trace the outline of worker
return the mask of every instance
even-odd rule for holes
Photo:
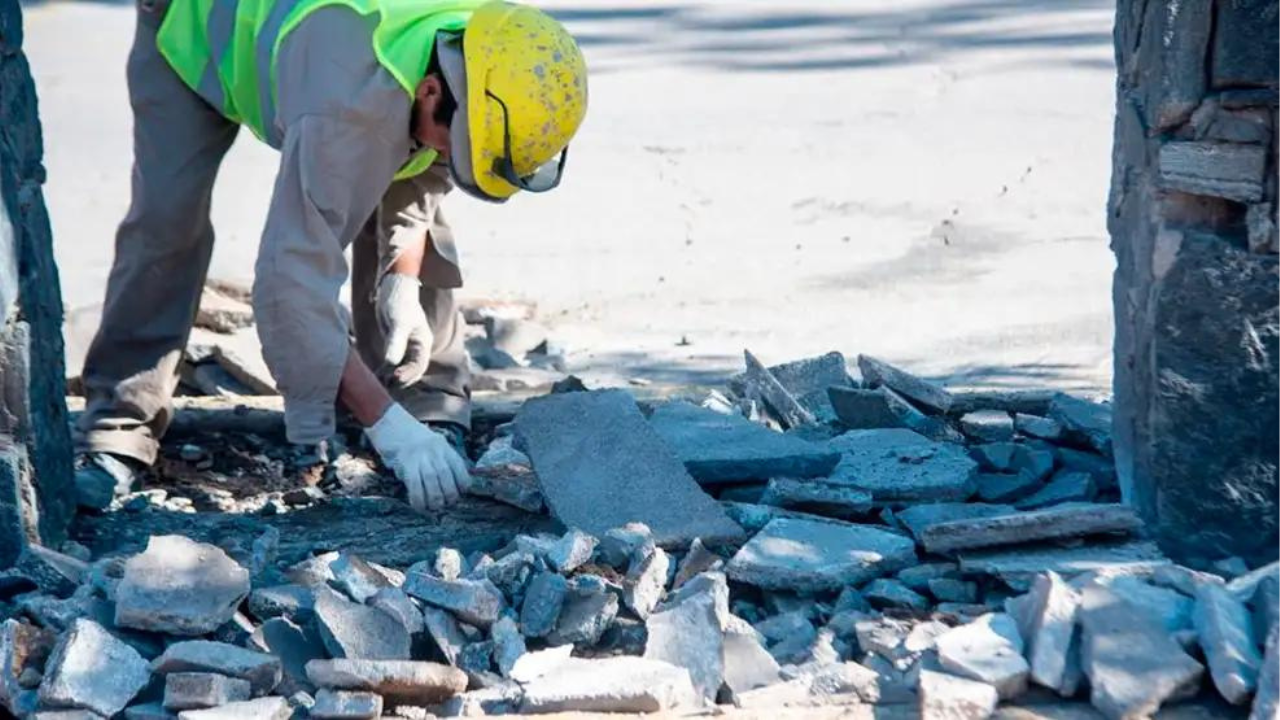
[[[77,426],[77,486],[82,506],[100,508],[137,485],[143,470],[153,462],[170,419],[179,363],[196,314],[214,241],[209,209],[215,176],[241,125],[280,152],[280,164],[255,266],[252,302],[264,358],[284,399],[286,436],[293,444],[317,446],[334,434],[338,403],[354,416],[383,462],[403,483],[414,508],[439,508],[455,500],[471,483],[460,441],[470,422],[468,361],[452,290],[461,284],[457,253],[439,202],[452,185],[487,201],[502,202],[519,191],[543,192],[559,185],[569,143],[584,118],[587,100],[586,67],[577,44],[558,22],[530,6],[476,0],[138,0],[137,26],[126,72],[135,121],[131,205],[118,231],[101,323],[82,371],[87,404]],[[338,299],[349,272],[344,250],[352,249],[351,321]]]

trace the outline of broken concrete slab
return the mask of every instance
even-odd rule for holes
[[[1154,543],[1146,541],[1091,544],[1077,547],[1064,547],[1048,544],[1028,545],[1005,549],[982,551],[964,551],[959,554],[960,571],[966,575],[991,575],[1007,582],[1017,583],[1028,588],[1035,575],[1046,570],[1051,570],[1067,577],[1093,571],[1115,573],[1147,571],[1171,563]]]
[[[388,704],[427,706],[437,704],[464,691],[467,685],[467,675],[461,670],[441,664],[421,661],[328,659],[307,662],[306,671],[309,679],[316,687],[340,690],[374,692],[384,697]]]
[[[801,404],[796,398],[778,379],[771,371],[767,368],[748,350],[743,350],[746,369],[743,375],[744,393],[746,397],[759,397],[778,420],[786,428],[795,428],[817,423],[817,417]]]
[[[869,526],[788,519],[778,519],[771,522],[739,550],[725,567],[731,579],[766,589],[806,592],[838,589],[846,585],[857,585],[883,575],[892,574],[916,561],[914,542],[899,535]]]
[[[840,352],[831,352],[823,355],[770,366],[767,369],[787,391],[791,393],[801,405],[810,411],[821,422],[829,422],[833,416],[833,410],[827,398],[827,389],[833,387],[850,387],[854,384],[848,374],[846,358]],[[729,389],[739,397],[747,397],[747,391],[745,373],[731,377],[728,382]]]
[[[1016,413],[1014,417],[1015,430],[1022,435],[1054,442],[1061,440],[1064,434],[1064,429],[1061,424],[1051,418],[1030,414]]]
[[[875,358],[865,355],[858,355],[857,362],[862,374],[864,385],[868,387],[887,386],[922,407],[936,413],[947,413],[955,402],[951,394],[941,387]]]
[[[939,523],[1006,515],[1017,511],[1012,505],[996,504],[950,502],[952,503],[926,503],[914,505],[896,512],[896,517],[911,533],[919,541],[925,528]]]
[[[1002,613],[989,613],[968,624],[950,630],[936,637],[937,656],[943,668],[960,676],[993,685],[1002,699],[1013,699],[1024,691],[1030,668],[1023,656],[1024,645],[1015,621],[1010,615]]]
[[[477,580],[463,579],[447,581],[422,572],[409,572],[402,588],[408,594],[426,603],[453,612],[459,619],[485,629],[496,622],[505,604],[503,593],[490,580]]]
[[[550,645],[574,644],[595,645],[617,615],[619,604],[617,595],[601,586],[597,592],[574,592],[572,584],[554,628],[545,638]]]
[[[381,589],[393,587],[391,583],[380,573],[359,557],[349,553],[342,553],[328,565],[333,576],[333,585],[357,603],[365,603]]]
[[[1238,600],[1223,586],[1204,584],[1197,589],[1193,618],[1200,645],[1204,652],[1214,685],[1225,699],[1235,705],[1245,704],[1256,690],[1262,659],[1258,649],[1260,639],[1254,636],[1252,620],[1246,606]]]
[[[598,542],[596,538],[572,527],[549,550],[546,559],[557,572],[567,574],[590,560]]]
[[[435,607],[429,606],[423,608],[423,614],[424,624],[428,633],[439,651],[450,665],[456,666],[460,655],[467,642],[467,638],[463,633],[457,619],[448,611]]]
[[[293,709],[285,698],[273,696],[231,703],[214,708],[187,710],[178,713],[178,720],[287,720],[293,715]]]
[[[1071,504],[1049,509],[933,524],[925,527],[920,536],[921,542],[928,551],[938,553],[1074,537],[1082,537],[1099,534],[1128,533],[1141,529],[1142,522],[1130,507],[1117,504]]]
[[[85,562],[38,545],[30,544],[23,548],[13,568],[22,576],[31,580],[43,592],[59,597],[69,597],[85,579],[88,572],[88,566]]]
[[[134,649],[112,635],[98,623],[83,618],[76,620],[61,638],[49,657],[39,689],[39,698],[42,706],[88,709],[108,717],[121,712],[148,683],[150,674],[146,660]],[[103,668],[110,668],[111,672],[103,672]]]
[[[382,611],[397,620],[411,637],[416,636],[423,632],[425,628],[420,608],[404,591],[396,587],[381,589],[367,601],[367,605]]]
[[[999,390],[979,389],[951,391],[953,403],[949,412],[953,415],[959,415],[978,410],[998,410],[1013,414],[1046,415],[1051,401],[1056,392],[1052,390]]]
[[[1105,585],[1122,599],[1143,610],[1148,617],[1156,621],[1171,634],[1191,629],[1193,622],[1194,601],[1176,591],[1147,583],[1143,578],[1132,575],[1122,575],[1110,576],[1102,574],[1089,580]],[[1082,578],[1075,583],[1080,586]]]
[[[567,595],[568,583],[561,575],[551,572],[540,572],[534,576],[527,586],[520,613],[520,629],[526,637],[535,638],[544,637],[553,631]]]
[[[647,618],[661,599],[664,592],[671,565],[670,557],[661,548],[655,547],[647,556],[633,561],[623,584],[623,601],[641,619]]]
[[[1024,499],[1036,493],[1042,486],[1042,481],[1034,476],[1023,473],[1016,474],[980,474],[977,478],[977,495],[981,500],[991,503],[1009,503]]]
[[[333,591],[320,590],[317,594],[315,604],[315,621],[323,642],[331,657],[357,659],[409,660],[411,656],[412,641],[406,628],[392,616],[375,608],[350,602]]]
[[[515,420],[517,438],[533,462],[545,500],[552,514],[568,527],[577,527],[597,537],[629,522],[642,522],[650,527],[659,545],[686,544],[696,536],[710,542],[738,540],[743,533],[711,498],[701,491],[676,455],[646,421],[631,396],[620,390],[556,394],[526,401]]]
[[[1116,720],[1153,715],[1165,701],[1176,700],[1195,692],[1205,669],[1184,652],[1177,642],[1156,623],[1147,618],[1145,614],[1104,586],[1089,582],[1083,589],[1079,617],[1082,630],[1081,653],[1084,670],[1090,681],[1092,704],[1107,717]]]
[[[693,477],[703,484],[770,478],[775,476],[814,477],[828,475],[839,461],[839,453],[822,445],[769,429],[738,415],[725,415],[684,402],[669,402],[656,408],[649,418],[650,424],[660,437],[668,443]]]
[[[903,429],[853,430],[832,439],[828,446],[842,453],[842,459],[830,476],[829,481],[846,483],[870,493],[875,500],[882,503],[965,500],[975,492],[977,465],[961,447],[930,440],[912,431]]]
[[[115,624],[121,627],[186,636],[206,635],[229,621],[250,589],[249,573],[219,548],[175,535],[150,537],[146,551],[130,558],[125,564],[124,575],[117,588]]]
[[[312,623],[300,626],[285,618],[279,617],[268,620],[255,630],[250,641],[255,646],[268,652],[278,660],[281,670],[279,682],[273,688],[281,694],[290,695],[300,691],[313,693],[314,689],[306,675],[305,664],[315,659],[324,659],[328,657],[323,641]],[[259,676],[255,674],[248,677],[252,684]],[[263,694],[257,691],[255,682],[255,694]]]
[[[966,435],[978,441],[992,443],[1012,440],[1014,433],[1014,420],[1007,412],[996,410],[979,410],[964,414],[959,421],[962,432]]]
[[[1028,597],[1025,624],[1020,623],[1023,629],[1032,680],[1065,696],[1075,689],[1067,684],[1069,667],[1073,660],[1071,652],[1079,652],[1072,640],[1076,634],[1076,619],[1081,596],[1056,573],[1048,571],[1037,578]]]
[[[927,611],[930,604],[926,598],[915,592],[899,581],[885,578],[878,578],[868,583],[861,590],[862,595],[873,607],[881,610],[890,609],[902,609],[922,611]]]
[[[1068,440],[1073,440],[1104,455],[1111,456],[1111,443],[1112,409],[1110,404],[1093,402],[1062,393],[1054,396],[1049,409],[1049,417],[1061,425]]]
[[[888,387],[881,386],[873,389],[845,388],[831,388],[829,392],[830,401],[841,424],[848,429],[869,429],[906,428],[932,440],[950,442],[963,442],[963,436],[948,425],[945,419],[926,415]]]
[[[1030,510],[1049,507],[1071,502],[1088,502],[1094,499],[1097,491],[1093,476],[1085,472],[1061,471],[1053,476],[1048,483],[1032,494],[1016,502],[1015,506],[1022,510]]]
[[[925,670],[919,676],[920,720],[985,720],[993,714],[999,700],[997,690],[989,684],[942,673]]]
[[[687,670],[695,689],[706,702],[713,703],[724,679],[724,634],[717,605],[727,601],[728,592],[723,576],[717,575],[718,587],[709,587],[696,592],[683,594],[680,601],[648,616],[646,620],[647,637],[643,658],[663,661]]]
[[[688,671],[665,662],[637,657],[620,656],[610,658],[590,660],[570,658],[528,684],[521,705],[521,713],[584,712],[624,712],[641,713],[670,711],[681,708],[697,708],[701,701],[690,680]]]
[[[308,709],[307,716],[315,720],[376,720],[382,716],[383,698],[379,695],[369,692],[357,692],[322,689],[315,695],[315,704]]]
[[[177,672],[211,672],[245,680],[249,682],[255,695],[263,695],[274,689],[282,677],[282,660],[270,654],[258,652],[227,643],[204,640],[189,640],[170,644],[161,655],[151,662],[150,668],[153,673],[164,675]]]
[[[756,534],[772,521],[778,519],[789,519],[839,523],[843,521],[813,514],[760,504],[727,500],[721,500],[720,504],[725,510],[727,515],[748,534]]]
[[[725,625],[723,644],[724,685],[732,697],[744,692],[775,683],[780,680],[780,668],[777,662],[761,643],[757,632],[743,619],[731,615]]]
[[[828,482],[818,479],[804,480],[784,477],[771,479],[760,499],[760,504],[809,512],[830,517],[851,518],[865,515],[873,506],[872,494],[842,482]]]
[[[725,559],[718,554],[706,548],[700,538],[695,538],[688,550],[680,561],[672,583],[672,589],[677,590],[689,580],[702,573],[721,570]]]
[[[168,674],[165,678],[163,707],[168,711],[175,712],[184,710],[216,707],[230,703],[248,700],[250,696],[250,685],[248,681],[215,673],[195,672],[178,672]]]

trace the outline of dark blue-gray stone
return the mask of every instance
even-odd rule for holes
[[[1033,494],[1015,503],[1019,509],[1028,510],[1052,506],[1068,502],[1091,501],[1097,492],[1092,475],[1081,472],[1063,471],[1054,475],[1049,482]]]
[[[694,478],[703,484],[754,479],[766,479],[777,476],[802,477],[816,477],[828,474],[839,461],[839,453],[823,446],[772,430],[737,415],[727,415],[682,402],[672,402],[658,407],[650,417],[650,425],[674,450]]]
[[[1280,79],[1280,31],[1280,14],[1275,0],[1219,0],[1215,3],[1216,17],[1211,66],[1212,84],[1215,88],[1238,87],[1275,87]]]
[[[957,445],[932,441],[912,431],[904,429],[882,429],[878,430],[854,430],[831,440],[828,446],[842,453],[842,458],[829,480],[845,483],[870,493],[875,501],[882,503],[965,500],[974,493],[978,465]]]
[[[740,539],[743,531],[729,519],[722,508],[697,485],[673,450],[644,418],[632,397],[621,389],[549,395],[527,401],[514,421],[518,444],[530,457],[549,511],[562,523],[599,537],[610,529],[639,521],[651,528],[656,542],[662,545],[685,545],[700,536],[706,543]]]

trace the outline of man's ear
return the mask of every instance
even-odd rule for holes
[[[442,87],[440,79],[434,74],[427,74],[418,85],[415,91],[415,97],[421,101],[433,96],[438,96],[442,94]]]

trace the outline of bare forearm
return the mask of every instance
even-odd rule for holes
[[[351,348],[342,372],[339,388],[339,401],[356,419],[364,427],[370,427],[380,419],[394,401],[374,374],[362,360],[356,350]]]
[[[389,268],[390,272],[409,276],[415,278],[419,277],[427,246],[430,242],[429,235],[424,234],[422,243],[414,242],[403,248],[392,262]]]

